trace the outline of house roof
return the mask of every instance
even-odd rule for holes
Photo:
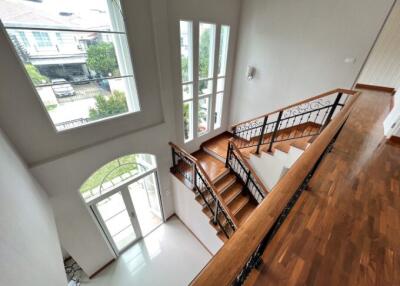
[[[26,26],[40,28],[53,28],[76,29],[111,30],[111,25],[105,1],[97,1],[96,6],[84,5],[78,6],[70,4],[76,4],[77,0],[62,1],[48,0],[44,0],[41,2],[37,2],[25,0],[0,0],[0,18],[6,26]],[[63,7],[63,3],[69,3],[69,5]],[[103,4],[104,7],[99,7],[99,4]],[[89,3],[94,1],[83,1]]]

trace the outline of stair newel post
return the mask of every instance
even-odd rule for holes
[[[278,115],[278,116],[275,126],[270,142],[268,150],[268,152],[272,152],[272,146],[275,140],[277,132],[278,132],[279,126],[281,122],[281,116],[282,118],[283,111],[280,111]]]
[[[329,124],[336,109],[340,101],[343,94],[339,92],[336,98],[328,115],[325,121],[326,122],[321,124],[323,124],[322,130],[323,129]]]
[[[172,159],[173,165],[172,164],[174,171],[176,167],[176,164],[175,151],[174,147],[171,146]]]
[[[196,187],[196,176],[197,172],[196,171],[196,166],[194,163],[192,166],[192,174],[193,182],[192,182],[194,187]]]
[[[217,200],[215,200],[216,204],[214,214],[213,220],[213,224],[216,225],[217,223],[217,219],[219,208],[219,201]]]
[[[226,158],[225,167],[228,168],[229,164],[230,155],[231,149],[231,142],[228,142],[228,145]]]
[[[259,150],[263,140],[265,130],[266,124],[267,126],[268,116],[265,116],[264,119],[263,124],[261,130],[260,137],[257,145],[256,154],[259,154]]]

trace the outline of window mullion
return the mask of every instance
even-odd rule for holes
[[[215,119],[216,109],[215,111],[216,105],[216,101],[217,81],[218,71],[219,57],[220,41],[221,25],[217,25],[216,30],[215,40],[214,55],[214,59],[213,80],[213,89],[211,97],[211,103],[210,112],[211,114],[210,119],[211,123],[210,126],[210,130],[214,130]]]
[[[199,96],[198,94],[199,90],[198,85],[199,87],[199,22],[197,21],[193,21],[193,31],[192,35],[193,47],[193,114],[193,133],[194,131],[193,138],[195,139],[199,137],[197,132],[198,128],[198,106]]]

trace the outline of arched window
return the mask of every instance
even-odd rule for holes
[[[161,206],[161,201],[159,191],[156,160],[154,155],[148,154],[131,154],[116,159],[106,164],[93,173],[81,186],[80,191],[83,198],[95,216],[116,254],[118,254],[142,237],[148,234],[164,221]]]

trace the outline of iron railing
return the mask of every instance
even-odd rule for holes
[[[237,286],[243,285],[246,279],[252,270],[259,266],[262,262],[261,258],[267,246],[272,239],[275,235],[287,217],[302,193],[302,192],[306,190],[310,181],[321,162],[326,155],[327,154],[332,151],[334,144],[342,129],[345,124],[347,119],[342,123],[335,135],[326,147],[312,168],[296,191],[290,199],[270,230],[260,243],[245,265],[242,270],[239,274],[235,279],[232,285]]]
[[[245,190],[248,190],[257,202],[260,203],[264,199],[267,194],[267,190],[263,184],[258,178],[252,169],[242,157],[234,142],[229,141],[228,145],[226,161],[226,167],[230,168],[236,176],[242,183]]]
[[[344,94],[340,91],[334,90],[323,95],[300,103],[239,124],[232,127],[235,145],[240,149],[254,147],[257,155],[260,151],[261,146],[268,145],[266,151],[271,152],[274,143],[299,138],[319,135],[331,120],[333,116],[337,114],[345,104],[348,98],[349,94]]]
[[[172,159],[173,165],[170,172],[180,175],[185,182],[194,190],[195,194],[201,198],[202,205],[207,209],[210,215],[212,223],[228,238],[232,235],[237,228],[237,225],[233,216],[229,214],[229,211],[216,191],[213,185],[205,173],[200,164],[198,164],[197,159],[187,153],[177,146],[172,143],[170,143],[172,154]]]

